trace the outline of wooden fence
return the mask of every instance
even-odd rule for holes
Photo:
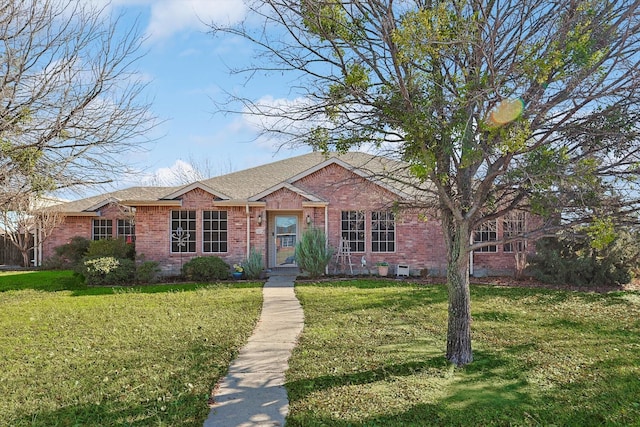
[[[0,236],[0,265],[7,266],[16,266],[25,267],[23,264],[23,258],[21,253],[15,245],[5,236]],[[30,250],[31,254],[34,252]]]

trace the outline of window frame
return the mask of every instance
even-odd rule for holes
[[[498,238],[498,223],[497,219],[483,222],[476,227],[473,232],[473,240],[474,244],[481,243],[493,242],[497,242]],[[476,253],[497,253],[497,244],[492,245],[488,245],[475,249]]]
[[[503,239],[506,239],[514,235],[521,234],[525,232],[527,228],[527,219],[526,212],[522,211],[511,211],[503,219]],[[503,244],[503,252],[508,253],[520,253],[526,251],[526,239],[517,239]]]
[[[117,238],[124,238],[127,243],[131,243],[135,242],[136,238],[135,231],[135,220],[128,218],[121,218],[116,221]],[[131,238],[129,242],[129,237]]]
[[[113,239],[113,220],[105,218],[94,218],[92,222],[92,240],[95,241],[109,239]],[[98,231],[98,233],[95,232]]]
[[[371,228],[370,232],[371,240],[371,253],[394,253],[397,245],[396,236],[397,236],[396,229],[395,214],[391,211],[372,211],[370,216],[371,220]],[[391,234],[391,239],[388,238]]]
[[[196,242],[197,244],[196,226],[197,214],[195,210],[172,210],[170,217],[170,251],[172,254],[187,253],[196,253]],[[175,247],[181,248],[177,233],[181,227],[184,232],[188,233],[185,242],[186,250],[174,250]],[[177,213],[178,218],[174,218]],[[188,226],[185,229],[184,225]]]
[[[224,210],[204,210],[202,213],[202,253],[227,253],[229,236],[228,223],[229,218],[228,211]],[[217,234],[218,239],[213,239],[214,234]],[[212,227],[217,224],[217,229]],[[217,218],[213,218],[213,216],[217,216]],[[224,234],[224,240],[222,237]]]
[[[340,232],[341,237],[349,246],[350,252],[355,253],[365,253],[366,247],[366,219],[365,212],[360,210],[343,210],[341,213],[341,221]]]

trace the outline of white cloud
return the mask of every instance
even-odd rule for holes
[[[247,10],[243,0],[83,0],[84,2],[109,11],[122,7],[141,7],[149,10],[149,20],[146,31],[150,41],[155,42],[165,40],[180,32],[189,31],[206,31],[208,23],[214,22],[224,24],[237,22],[245,17]]]
[[[222,23],[234,23],[245,17],[246,9],[242,0],[162,0],[151,3],[151,11],[149,24],[146,31],[153,41],[164,40],[177,33],[187,30],[207,31],[206,24],[211,22]]]
[[[170,186],[182,185],[197,180],[197,173],[195,169],[191,164],[179,159],[171,166],[157,169],[152,175],[148,175],[142,179],[143,184],[147,185]]]

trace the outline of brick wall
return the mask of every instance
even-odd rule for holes
[[[178,274],[182,265],[195,256],[220,256],[229,264],[241,262],[247,255],[247,219],[251,246],[263,253],[265,265],[268,265],[267,258],[270,234],[268,220],[275,212],[292,212],[298,215],[302,232],[307,226],[306,217],[310,217],[312,226],[325,230],[325,207],[320,206],[312,207],[302,205],[307,199],[298,193],[287,188],[282,188],[263,198],[265,206],[251,206],[248,212],[245,206],[231,206],[216,205],[212,195],[200,189],[195,189],[181,196],[182,207],[156,206],[140,206],[136,208],[136,252],[147,260],[158,261],[166,274]],[[365,251],[352,254],[352,263],[359,268],[361,257],[365,258],[369,267],[373,269],[377,261],[388,261],[391,265],[391,272],[397,264],[409,264],[412,274],[417,274],[426,267],[430,274],[443,275],[446,271],[446,251],[440,224],[434,217],[424,216],[424,212],[406,210],[395,214],[396,232],[395,250],[391,252],[373,252],[371,245],[371,212],[389,210],[397,196],[391,192],[337,165],[332,164],[295,182],[296,187],[327,202],[328,234],[330,244],[336,249],[339,245],[341,234],[341,213],[345,210],[365,211]],[[204,210],[227,210],[228,230],[228,251],[221,253],[204,253],[202,242],[202,219]],[[196,250],[192,253],[171,253],[171,214],[172,210],[192,210],[196,212]],[[91,239],[93,217],[67,217],[44,244],[44,255],[45,259],[53,254],[53,248],[69,242],[72,237],[79,236]],[[515,262],[514,255],[503,251],[502,245],[498,245],[497,253],[474,253],[474,264],[477,269],[486,268],[489,272],[504,273],[513,270]],[[115,205],[110,205],[100,210],[100,218],[114,219],[114,234],[117,219],[124,217],[122,209]],[[529,242],[528,251],[534,251],[534,245]],[[258,216],[262,216],[262,223],[258,225]]]
[[[73,237],[81,237],[92,240],[93,222],[94,219],[111,219],[113,228],[114,236],[117,231],[117,220],[126,218],[127,217],[122,207],[116,204],[109,204],[99,209],[99,216],[66,216],[62,222],[55,228],[43,243],[43,251],[42,255],[44,260],[54,255],[56,247],[69,243]]]
[[[415,212],[407,211],[396,214],[396,248],[394,252],[373,252],[371,246],[371,212],[389,210],[397,196],[385,189],[337,165],[333,164],[301,179],[295,185],[329,202],[328,209],[328,234],[330,243],[335,249],[339,246],[341,235],[341,213],[345,210],[365,211],[365,252],[352,253],[352,261],[356,266],[360,266],[360,260],[364,256],[369,267],[374,268],[377,261],[387,261],[394,267],[398,264],[409,264],[413,275],[425,268],[434,271],[444,268],[447,260],[440,225],[432,219],[424,220]],[[314,208],[311,215],[316,226],[324,229],[324,208]]]
[[[195,189],[182,196],[182,207],[168,207],[146,206],[138,207],[136,214],[136,251],[139,256],[144,256],[145,260],[159,261],[165,274],[179,274],[183,264],[196,256],[217,256],[223,259],[230,265],[241,262],[246,256],[246,236],[247,216],[245,207],[215,207],[213,201],[213,196],[199,189]],[[196,251],[191,253],[171,253],[171,214],[173,210],[196,211],[196,217]],[[226,211],[228,228],[228,250],[224,252],[203,252],[203,235],[202,222],[204,210],[219,211]],[[257,215],[254,208],[249,220],[255,224]]]

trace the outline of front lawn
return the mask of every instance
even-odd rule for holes
[[[640,425],[640,293],[603,294],[474,285],[472,289],[473,336],[475,361],[463,369],[453,369],[445,360],[447,304],[446,287],[439,285],[426,286],[394,281],[349,281],[329,283],[298,283],[295,288],[305,311],[305,328],[291,359],[286,383],[291,405],[287,426],[506,426],[510,425],[619,426]]]
[[[166,285],[123,288],[86,288],[69,272],[39,272],[0,273],[0,422],[1,426],[201,426],[208,415],[207,399],[213,386],[227,370],[229,364],[251,333],[259,315],[262,301],[261,283],[246,283]]]

